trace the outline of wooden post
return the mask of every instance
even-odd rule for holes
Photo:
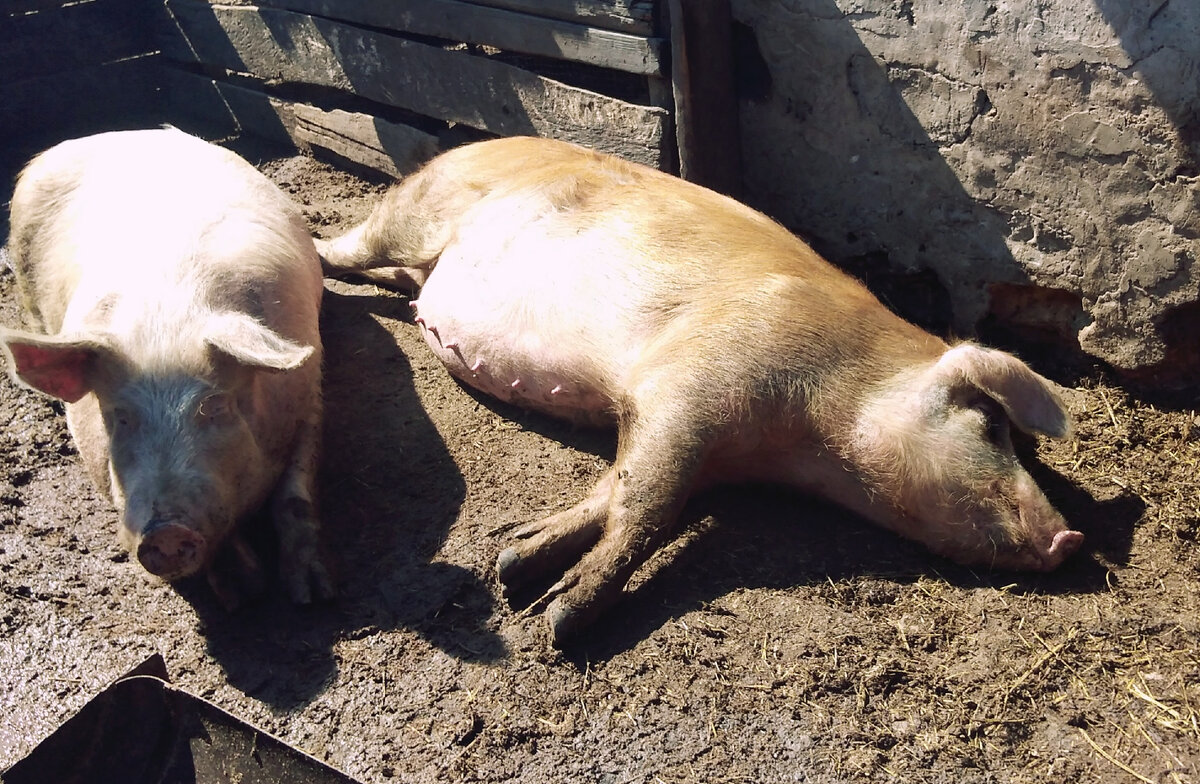
[[[676,138],[681,178],[736,197],[741,190],[741,147],[732,40],[732,17],[729,0],[667,0],[667,18],[671,50],[671,78],[675,104]]]

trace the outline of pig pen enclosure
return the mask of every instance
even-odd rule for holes
[[[0,378],[0,771],[18,760],[109,682],[153,653],[162,653],[173,682],[364,782],[488,781],[493,782],[1194,781],[1200,772],[1200,424],[1194,385],[1156,391],[1080,354],[995,324],[987,336],[1070,389],[1076,431],[1067,441],[1025,443],[1023,458],[1052,501],[1087,538],[1083,551],[1051,575],[989,573],[955,566],[828,503],[772,487],[735,487],[708,493],[687,506],[684,533],[638,573],[618,606],[574,645],[561,652],[550,647],[541,620],[500,599],[493,563],[513,527],[575,504],[614,457],[613,434],[573,428],[481,398],[451,380],[425,346],[403,297],[373,287],[330,281],[323,306],[326,414],[321,506],[325,545],[338,576],[339,598],[311,608],[291,607],[279,591],[231,616],[198,584],[167,585],[150,578],[116,542],[116,515],[87,482],[58,406]],[[764,61],[722,4],[601,0],[373,3],[348,0],[279,0],[268,3],[14,0],[0,18],[0,132],[6,202],[15,171],[31,153],[71,135],[167,122],[234,146],[296,200],[318,236],[331,236],[361,221],[391,180],[447,146],[492,135],[539,134],[575,140],[729,191],[739,189],[737,102],[762,84]],[[912,279],[856,267],[904,316],[945,330],[938,299],[905,291]],[[0,270],[0,325],[21,325],[12,273]]]

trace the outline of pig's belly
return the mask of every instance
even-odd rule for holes
[[[627,321],[629,302],[621,302],[622,274],[606,264],[598,267],[581,259],[548,258],[546,253],[478,255],[452,249],[444,253],[414,303],[414,315],[431,349],[454,376],[478,390],[503,401],[581,423],[604,424],[614,422],[614,401],[618,398],[628,356],[633,354]]]

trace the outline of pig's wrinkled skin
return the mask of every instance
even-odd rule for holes
[[[503,400],[580,422],[615,422],[619,429],[616,463],[580,505],[518,530],[519,541],[498,556],[498,574],[507,593],[540,577],[566,572],[534,606],[546,610],[553,638],[560,643],[615,601],[631,574],[666,540],[685,500],[700,487],[740,480],[773,480],[823,495],[958,562],[1005,568],[1051,570],[1079,547],[1084,536],[1068,528],[1014,456],[1009,427],[1061,438],[1070,431],[1068,416],[1050,383],[1008,354],[965,343],[952,346],[891,314],[868,291],[765,216],[720,195],[661,173],[560,142],[518,138],[484,142],[448,152],[393,189],[363,225],[319,247],[329,274],[358,276],[398,288],[421,289],[414,311],[434,352],[461,381]]]
[[[323,280],[314,246],[298,210],[274,185],[238,156],[171,128],[109,133],[65,142],[36,157],[20,175],[11,204],[11,227],[7,250],[30,321],[38,333],[3,330],[0,337],[15,377],[25,385],[65,401],[69,427],[93,481],[120,509],[122,540],[148,571],[168,580],[205,572],[219,599],[230,608],[262,587],[261,566],[237,529],[237,522],[268,503],[280,543],[280,572],[291,599],[301,603],[333,594],[332,582],[318,555],[314,488],[321,422],[319,309]]]

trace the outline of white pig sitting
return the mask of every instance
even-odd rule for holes
[[[63,142],[33,159],[20,176],[13,196],[7,249],[30,322],[44,334],[0,330],[15,378],[26,385],[66,402],[68,425],[92,479],[121,511],[120,537],[147,570],[169,581],[205,571],[219,599],[230,608],[262,584],[259,562],[236,529],[239,521],[268,503],[279,540],[281,575],[291,599],[302,603],[334,592],[318,553],[314,488],[321,422],[319,309],[323,288],[318,256],[299,211],[282,192],[240,157],[172,128],[109,133]],[[219,551],[226,568],[212,568]]]
[[[421,288],[414,306],[429,345],[456,378],[505,401],[581,422],[611,422],[619,427],[616,463],[581,504],[517,531],[519,541],[498,556],[499,577],[508,592],[541,577],[563,575],[534,606],[546,610],[553,638],[560,643],[615,601],[629,577],[667,538],[686,498],[701,487],[742,480],[778,481],[821,495],[959,562],[1006,568],[1051,570],[1079,547],[1084,535],[1068,529],[1013,453],[1009,427],[1063,438],[1070,421],[1052,385],[1014,357],[968,343],[949,345],[892,314],[861,284],[830,265],[776,223],[733,200],[659,172],[553,140],[514,138],[479,143],[446,153],[394,188],[363,225],[328,243],[318,243],[330,274],[351,274],[396,287]]]

